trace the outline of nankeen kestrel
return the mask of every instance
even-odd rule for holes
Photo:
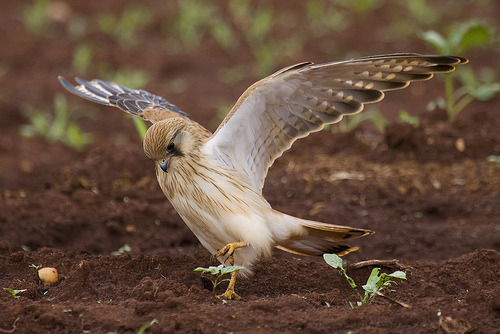
[[[327,253],[346,254],[357,249],[344,244],[345,240],[364,236],[373,232],[368,230],[301,219],[273,210],[261,193],[268,169],[297,139],[322,129],[324,125],[339,122],[343,116],[360,112],[365,104],[380,101],[384,96],[384,91],[400,89],[408,86],[410,82],[430,79],[434,73],[454,71],[455,65],[467,63],[466,59],[459,57],[410,54],[389,54],[321,64],[306,62],[285,68],[255,83],[246,90],[215,132],[211,133],[175,106],[162,98],[142,90],[135,90],[114,83],[97,80],[87,81],[77,78],[78,87],[59,77],[61,84],[72,93],[95,102],[116,107],[153,123],[146,133],[143,144],[145,155],[154,162],[158,182],[164,194],[203,246],[222,262],[244,266],[247,272],[260,256],[269,255],[273,247],[293,253],[318,256]],[[239,298],[234,289],[237,273],[233,272],[227,291],[222,296],[229,299]]]

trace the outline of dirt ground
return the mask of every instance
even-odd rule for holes
[[[495,333],[500,327],[500,202],[500,166],[486,157],[500,154],[500,99],[470,103],[454,122],[449,122],[444,111],[426,112],[427,102],[443,94],[442,78],[411,85],[407,90],[389,93],[377,106],[391,121],[382,135],[367,123],[347,133],[320,132],[300,141],[271,167],[263,193],[275,209],[303,218],[370,229],[377,233],[354,243],[361,249],[345,257],[349,263],[373,259],[399,259],[408,275],[386,298],[376,297],[372,304],[352,309],[348,304],[359,298],[346,281],[320,258],[301,257],[276,250],[271,258],[263,259],[255,267],[253,276],[238,281],[236,289],[243,299],[224,303],[216,299],[208,281],[192,270],[199,266],[216,265],[163,196],[131,120],[115,109],[95,107],[95,119],[85,118],[80,123],[83,130],[94,134],[96,140],[80,153],[58,142],[21,137],[18,128],[29,121],[22,111],[26,104],[50,110],[55,95],[63,90],[57,81],[58,74],[70,78],[75,74],[71,66],[73,50],[79,41],[67,35],[64,22],[52,22],[50,35],[38,35],[26,30],[20,18],[28,1],[3,2],[0,14],[0,304],[0,333],[137,333],[142,326],[157,320],[145,333],[289,333],[294,332],[317,333]],[[153,14],[151,24],[141,32],[139,44],[126,49],[91,25],[83,39],[95,44],[96,54],[92,64],[108,63],[114,71],[125,67],[144,70],[151,77],[146,89],[167,98],[213,132],[217,124],[217,102],[235,100],[258,77],[253,74],[234,84],[219,81],[219,69],[253,62],[250,50],[243,44],[230,55],[209,38],[203,38],[199,47],[189,51],[170,51],[161,24],[175,14],[174,2],[146,1]],[[413,35],[378,42],[376,31],[396,15],[389,0],[369,15],[356,15],[347,29],[308,39],[303,49],[274,68],[302,61],[326,62],[335,56],[324,47],[333,41],[343,58],[351,54],[364,55],[399,52],[433,53]],[[70,14],[86,17],[91,23],[103,11],[118,13],[126,6],[124,1],[69,2]],[[469,4],[454,14],[459,20],[477,16],[495,21],[500,5],[499,1],[481,5]],[[498,68],[498,52],[483,49],[466,54],[473,68]],[[56,266],[62,278],[57,286],[43,287],[33,266]],[[274,8],[294,13],[297,23],[306,14],[302,1],[274,2]],[[421,119],[419,127],[398,122],[397,115],[402,108]],[[351,269],[346,270],[362,286],[373,268]],[[85,102],[64,93],[71,105],[90,106]],[[27,289],[16,298],[3,289]],[[110,255],[125,245],[131,250],[120,255]],[[92,66],[84,76],[88,80],[97,74]],[[215,293],[221,293],[225,287],[223,283]],[[409,304],[408,309],[393,301]],[[185,89],[171,89],[178,84]]]

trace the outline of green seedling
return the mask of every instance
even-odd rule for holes
[[[338,7],[321,0],[308,0],[306,4],[306,9],[308,24],[313,33],[318,37],[325,35],[330,32],[338,32],[343,30],[350,26],[350,22],[347,18],[346,10],[338,8]]]
[[[436,102],[431,101],[428,106],[430,110],[444,105],[450,121],[453,121],[456,117],[468,104],[474,100],[478,100],[483,101],[493,99],[500,91],[500,83],[494,81],[490,78],[485,80],[479,79],[471,68],[462,68],[453,73],[446,74],[444,79],[445,91],[444,101],[440,98]],[[454,54],[461,55],[467,50],[472,48],[483,47],[491,43],[495,39],[492,28],[486,23],[481,21],[474,20],[467,22],[463,22],[454,27],[446,37],[435,31],[428,31],[421,34],[422,39],[439,53],[444,54]],[[453,83],[453,79],[456,74],[463,85],[459,89],[455,90]]]
[[[378,0],[344,0],[340,1],[336,1],[344,7],[347,8],[357,14],[366,14],[373,11],[382,5],[382,1]]]
[[[373,300],[376,294],[396,283],[394,279],[406,279],[406,273],[401,271],[397,271],[390,274],[383,273],[379,275],[380,268],[374,268],[369,277],[366,284],[362,286],[363,290],[365,291],[363,297],[356,289],[356,292],[361,300],[356,303],[359,306],[372,303]],[[337,269],[340,273],[348,282],[354,290],[357,286],[353,279],[349,277],[343,267],[343,263],[341,258],[334,254],[324,254],[323,256],[326,262],[331,266]],[[354,308],[353,304],[349,302],[350,306]]]
[[[132,119],[137,132],[141,139],[142,140],[143,140],[148,129],[148,128],[145,121],[142,119],[138,117],[134,116],[132,116]]]
[[[497,166],[500,166],[500,156],[496,155],[491,155],[487,157],[487,161],[490,162],[496,163]]]
[[[97,72],[99,76],[109,81],[114,82],[135,89],[140,89],[145,86],[146,86],[149,81],[149,77],[147,72],[140,70],[136,70],[127,68],[116,70],[112,68],[109,64],[105,63],[100,65]]]
[[[26,137],[33,137],[39,135],[44,137],[50,142],[60,141],[68,146],[78,150],[82,150],[87,145],[93,141],[93,135],[83,132],[78,125],[77,120],[83,117],[88,117],[93,116],[87,111],[82,111],[76,108],[70,109],[66,99],[62,94],[57,94],[54,99],[54,114],[47,111],[28,106],[24,110],[25,115],[30,119],[30,124],[23,125],[20,129],[20,134]]]
[[[141,334],[145,333],[146,330],[153,325],[159,323],[157,319],[156,318],[154,319],[148,323],[144,324],[138,331],[137,334]]]
[[[8,292],[14,297],[17,299],[21,299],[20,298],[19,294],[23,292],[27,291],[27,289],[22,289],[18,290],[7,288],[3,288],[4,290]]]
[[[121,46],[130,47],[136,44],[138,40],[138,31],[142,30],[150,23],[152,15],[149,9],[145,6],[133,5],[128,5],[123,11],[120,17],[117,17],[113,14],[102,14],[98,19],[99,26],[102,31],[116,39]]]
[[[432,7],[432,5],[425,0],[408,0],[410,1],[403,2],[406,6],[413,19],[421,25],[433,25],[440,21],[442,15],[441,11],[436,8]],[[408,22],[408,20],[405,21]]]
[[[131,247],[127,244],[123,245],[125,246],[120,247],[117,251],[113,251],[111,254],[111,255],[116,256],[123,255],[121,254],[129,253],[131,251]]]
[[[50,4],[50,0],[35,0],[29,5],[24,8],[23,15],[23,22],[26,28],[30,31],[37,34],[43,34],[46,30],[49,23],[49,16],[48,16]]]
[[[402,279],[406,280],[406,273],[401,271],[396,271],[391,274],[387,274],[383,273],[379,275],[380,268],[374,268],[371,273],[365,285],[362,286],[365,291],[364,297],[361,302],[357,302],[358,306],[368,303],[371,303],[375,296],[377,292],[389,288],[393,284],[398,284],[392,279]]]
[[[229,281],[231,279],[222,279],[222,276],[235,272],[236,272],[241,270],[245,268],[241,266],[228,266],[226,267],[222,264],[216,267],[214,265],[207,268],[200,267],[197,267],[197,268],[193,270],[197,272],[208,273],[212,275],[213,276],[209,276],[209,278],[212,283],[213,287],[213,291],[215,291],[216,287],[221,283],[225,281]]]
[[[237,45],[237,40],[233,32],[231,25],[227,23],[223,16],[218,10],[216,6],[200,0],[178,0],[178,13],[171,25],[167,23],[167,29],[174,29],[175,35],[179,37],[184,47],[191,49],[198,47],[202,39],[205,35],[209,35],[226,51],[233,51]]]
[[[356,288],[357,286],[353,279],[348,276],[344,268],[343,267],[343,260],[338,256],[334,254],[324,254],[323,256],[325,261],[328,264],[339,271],[341,275],[345,278],[352,288]]]
[[[366,121],[371,121],[377,130],[381,133],[383,133],[388,122],[387,118],[378,110],[371,110],[363,112],[357,114],[346,116],[336,125],[331,127],[333,133],[346,133],[350,131],[359,126],[361,122]]]
[[[27,267],[32,268],[36,269],[34,270],[38,270],[43,267],[41,266],[43,265],[36,265],[32,264]]]
[[[403,110],[401,112],[400,110],[399,117],[400,121],[407,123],[416,128],[419,124],[420,123],[420,119],[418,117],[410,115],[407,111]]]
[[[94,55],[94,51],[92,45],[89,43],[80,43],[75,49],[73,53],[72,67],[74,71],[80,75],[86,73],[88,69]]]

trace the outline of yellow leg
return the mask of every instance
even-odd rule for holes
[[[234,255],[233,257],[234,251],[238,248],[245,247],[248,245],[244,242],[240,242],[236,243],[232,243],[228,244],[216,253],[215,256],[217,258],[223,256],[228,255],[228,259],[231,266],[234,265]],[[231,279],[225,292],[221,295],[216,297],[220,299],[225,298],[229,300],[235,299],[239,299],[241,298],[234,290],[235,283],[238,272],[233,272],[231,275]]]

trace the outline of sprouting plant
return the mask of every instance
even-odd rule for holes
[[[500,166],[500,156],[496,155],[491,155],[487,157],[487,161],[489,162],[493,162],[496,163],[497,166]]]
[[[371,273],[365,285],[362,286],[365,291],[364,297],[361,302],[357,302],[358,306],[371,302],[375,296],[376,292],[380,291],[391,286],[393,284],[397,284],[393,279],[406,279],[406,273],[401,271],[396,271],[391,274],[387,274],[383,273],[379,275],[380,268],[374,268]]]
[[[270,5],[265,5],[255,6],[250,0],[234,0],[229,3],[228,9],[233,26],[237,29],[239,34],[244,37],[244,41],[250,48],[255,59],[255,63],[253,67],[254,74],[260,77],[268,75],[284,58],[292,56],[301,50],[305,40],[304,36],[296,33],[286,36],[286,31],[280,39],[273,37],[272,30],[278,25],[287,30],[287,26],[280,23],[294,18],[285,11],[275,11]]]
[[[352,288],[356,288],[357,286],[353,279],[348,276],[344,268],[343,267],[343,260],[338,256],[334,254],[324,254],[323,256],[325,261],[331,266],[339,270],[340,274],[345,278]]]
[[[201,41],[202,37],[208,34],[226,51],[232,51],[237,45],[237,40],[234,35],[231,25],[224,20],[222,15],[218,11],[216,6],[200,0],[179,0],[178,5],[179,9],[176,17],[168,27],[174,28],[173,29],[181,40],[184,46],[191,48],[197,47]]]
[[[75,72],[79,74],[84,74],[87,70],[91,62],[94,55],[94,51],[92,45],[89,43],[80,43],[75,49],[73,53],[72,67]]]
[[[98,19],[99,26],[102,31],[116,39],[122,46],[129,47],[134,45],[137,41],[137,32],[145,28],[150,22],[152,16],[149,10],[146,6],[130,5],[125,8],[119,18],[114,15],[109,13],[101,15]]]
[[[332,132],[336,132],[345,133],[350,131],[357,127],[360,123],[366,120],[371,121],[379,132],[383,133],[388,121],[386,117],[379,111],[375,109],[353,115],[345,116],[336,126],[332,126]]]
[[[421,25],[432,25],[437,23],[440,19],[442,14],[440,10],[438,10],[425,0],[411,0],[401,3],[407,6],[408,11],[412,16],[413,19],[417,21]],[[408,22],[408,20],[405,21]]]
[[[23,13],[23,22],[26,28],[32,32],[39,34],[45,32],[49,22],[48,12],[50,4],[50,0],[34,0],[30,5],[25,6]]]
[[[27,291],[27,289],[22,289],[18,290],[7,288],[3,288],[4,290],[8,292],[14,297],[17,299],[21,298],[20,297],[19,294],[23,292]]]
[[[396,283],[393,279],[406,279],[406,273],[401,271],[396,271],[391,274],[387,274],[383,273],[379,275],[380,268],[374,268],[369,277],[366,284],[362,286],[363,290],[365,291],[363,297],[356,289],[356,292],[361,300],[357,302],[357,306],[361,306],[372,302],[377,292],[387,288]],[[348,276],[343,266],[342,259],[338,256],[334,254],[324,254],[323,256],[325,261],[331,266],[339,270],[340,274],[345,278],[354,290],[357,286],[353,279]],[[349,303],[353,308],[353,305],[350,301]]]
[[[41,267],[42,269],[42,265],[38,265],[32,264],[28,266],[30,268],[34,268],[36,270],[40,269]]]
[[[70,109],[66,99],[62,94],[57,94],[54,99],[54,112],[53,116],[49,111],[42,110],[29,106],[25,108],[24,113],[29,118],[31,123],[21,126],[20,131],[21,135],[28,137],[33,137],[40,134],[50,142],[60,141],[73,148],[79,150],[83,149],[86,145],[93,141],[93,136],[82,131],[76,121],[84,116],[88,117],[92,115],[87,111],[82,111],[76,108]]]
[[[319,37],[324,35],[332,31],[342,31],[351,24],[347,18],[346,11],[333,5],[321,0],[308,0],[306,4],[306,10],[309,27],[315,35]]]
[[[116,71],[112,69],[109,64],[105,63],[100,65],[98,72],[99,76],[109,81],[118,83],[134,89],[140,89],[145,86],[149,81],[149,77],[147,72],[141,70],[137,70],[126,68],[120,69]]]
[[[399,113],[399,118],[401,122],[407,123],[414,127],[418,127],[420,120],[417,116],[413,116],[408,113],[407,111],[403,110],[402,109]]]
[[[134,116],[132,116],[132,119],[137,132],[140,137],[141,140],[143,140],[147,131],[148,128],[145,121],[142,119],[138,117]]]
[[[455,90],[453,84],[454,73],[446,74],[444,79],[445,89],[445,98],[429,102],[428,109],[432,110],[438,106],[444,106],[450,121],[453,121],[460,112],[471,102],[475,99],[482,101],[491,99],[497,95],[500,91],[500,83],[494,82],[491,78],[484,80],[479,79],[471,68],[457,69],[456,74],[463,85],[459,89]],[[487,45],[494,39],[493,30],[487,23],[481,21],[474,20],[465,22],[457,24],[446,37],[435,31],[428,31],[421,34],[421,38],[437,51],[442,54],[454,54],[461,55],[468,49]]]
[[[222,264],[216,267],[214,265],[207,268],[199,267],[198,267],[193,271],[205,273],[209,273],[213,276],[209,276],[209,278],[212,283],[213,287],[213,291],[215,291],[216,287],[221,283],[225,281],[229,281],[229,279],[222,279],[222,276],[235,272],[236,272],[241,270],[245,268],[241,266],[228,266],[226,267]]]
[[[156,318],[154,319],[148,323],[145,324],[138,330],[137,334],[141,334],[145,333],[146,330],[153,325],[159,323],[159,322]]]
[[[116,256],[123,255],[121,254],[129,253],[131,251],[131,247],[127,244],[125,244],[125,245],[121,247],[116,251],[111,252],[111,255]]]
[[[374,10],[379,7],[382,3],[382,1],[378,0],[345,0],[341,1],[338,1],[341,5],[348,8],[357,14],[363,14],[368,13]]]

